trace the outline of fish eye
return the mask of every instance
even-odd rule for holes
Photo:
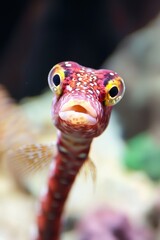
[[[117,96],[118,92],[119,92],[118,87],[114,86],[109,90],[109,95],[113,98]]]
[[[119,102],[122,98],[124,94],[125,90],[125,86],[123,80],[123,79],[118,76],[117,77],[112,79],[107,82],[105,80],[105,93],[106,91],[104,102],[106,106],[112,106]]]
[[[53,67],[50,71],[48,77],[48,83],[51,90],[52,91],[57,95],[60,95],[62,91],[62,83],[65,77],[65,74],[63,68],[59,65],[57,65]]]
[[[53,83],[56,87],[59,86],[61,81],[60,78],[59,74],[55,74],[52,79]]]

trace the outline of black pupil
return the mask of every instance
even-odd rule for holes
[[[118,93],[118,88],[115,86],[111,88],[109,92],[109,93],[112,98],[116,96]]]
[[[61,85],[60,84],[60,76],[57,74],[56,73],[53,77],[53,82],[55,86]]]

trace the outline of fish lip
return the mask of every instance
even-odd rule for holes
[[[62,106],[60,111],[62,112],[67,111],[72,111],[73,109],[73,107],[78,106],[80,106],[86,110],[86,114],[88,114],[93,117],[96,118],[97,116],[96,110],[92,107],[89,101],[83,100],[78,100],[74,99],[76,100],[70,100]],[[78,112],[77,110],[76,112]]]
[[[63,120],[70,121],[71,123],[70,116],[74,116],[77,118],[81,118],[81,117],[85,119],[84,122],[89,125],[95,125],[97,122],[97,113],[95,109],[93,107],[89,101],[85,100],[73,99],[75,100],[71,99],[68,102],[64,103],[62,107],[60,109],[59,113],[59,117]],[[82,123],[83,125],[83,122]]]

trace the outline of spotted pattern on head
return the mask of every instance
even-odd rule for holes
[[[75,133],[78,137],[77,133],[83,132],[86,136],[92,135],[92,137],[98,136],[104,130],[108,123],[109,118],[112,107],[114,105],[121,99],[124,93],[124,85],[123,81],[117,73],[113,71],[104,69],[98,70],[93,69],[82,66],[74,62],[61,62],[53,67],[50,72],[48,78],[49,85],[54,94],[52,113],[54,124],[62,131],[69,134]],[[66,106],[69,106],[67,110],[63,111],[63,107],[66,103],[70,103]],[[96,114],[92,114],[95,110]],[[92,111],[88,111],[89,108]]]
[[[125,88],[123,80],[119,76],[116,72],[109,70],[96,70],[89,68],[84,67],[74,62],[62,62],[62,63],[55,65],[51,70],[48,77],[49,85],[52,91],[55,91],[56,95],[60,95],[63,93],[74,93],[78,92],[85,93],[86,97],[90,99],[97,99],[101,102],[105,102],[105,105],[113,105],[117,103],[123,96]],[[59,83],[57,86],[57,74],[59,78]],[[114,92],[112,89],[112,96],[111,93],[111,89],[114,88]]]

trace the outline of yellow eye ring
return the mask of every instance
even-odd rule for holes
[[[58,95],[60,95],[62,91],[62,83],[65,77],[64,69],[59,65],[55,65],[50,71],[48,77],[48,83],[51,90],[52,91],[56,93]]]
[[[123,96],[125,91],[125,87],[123,79],[119,77],[109,80],[105,87],[105,89],[106,93],[104,102],[106,106],[112,106],[116,104],[121,100]]]

